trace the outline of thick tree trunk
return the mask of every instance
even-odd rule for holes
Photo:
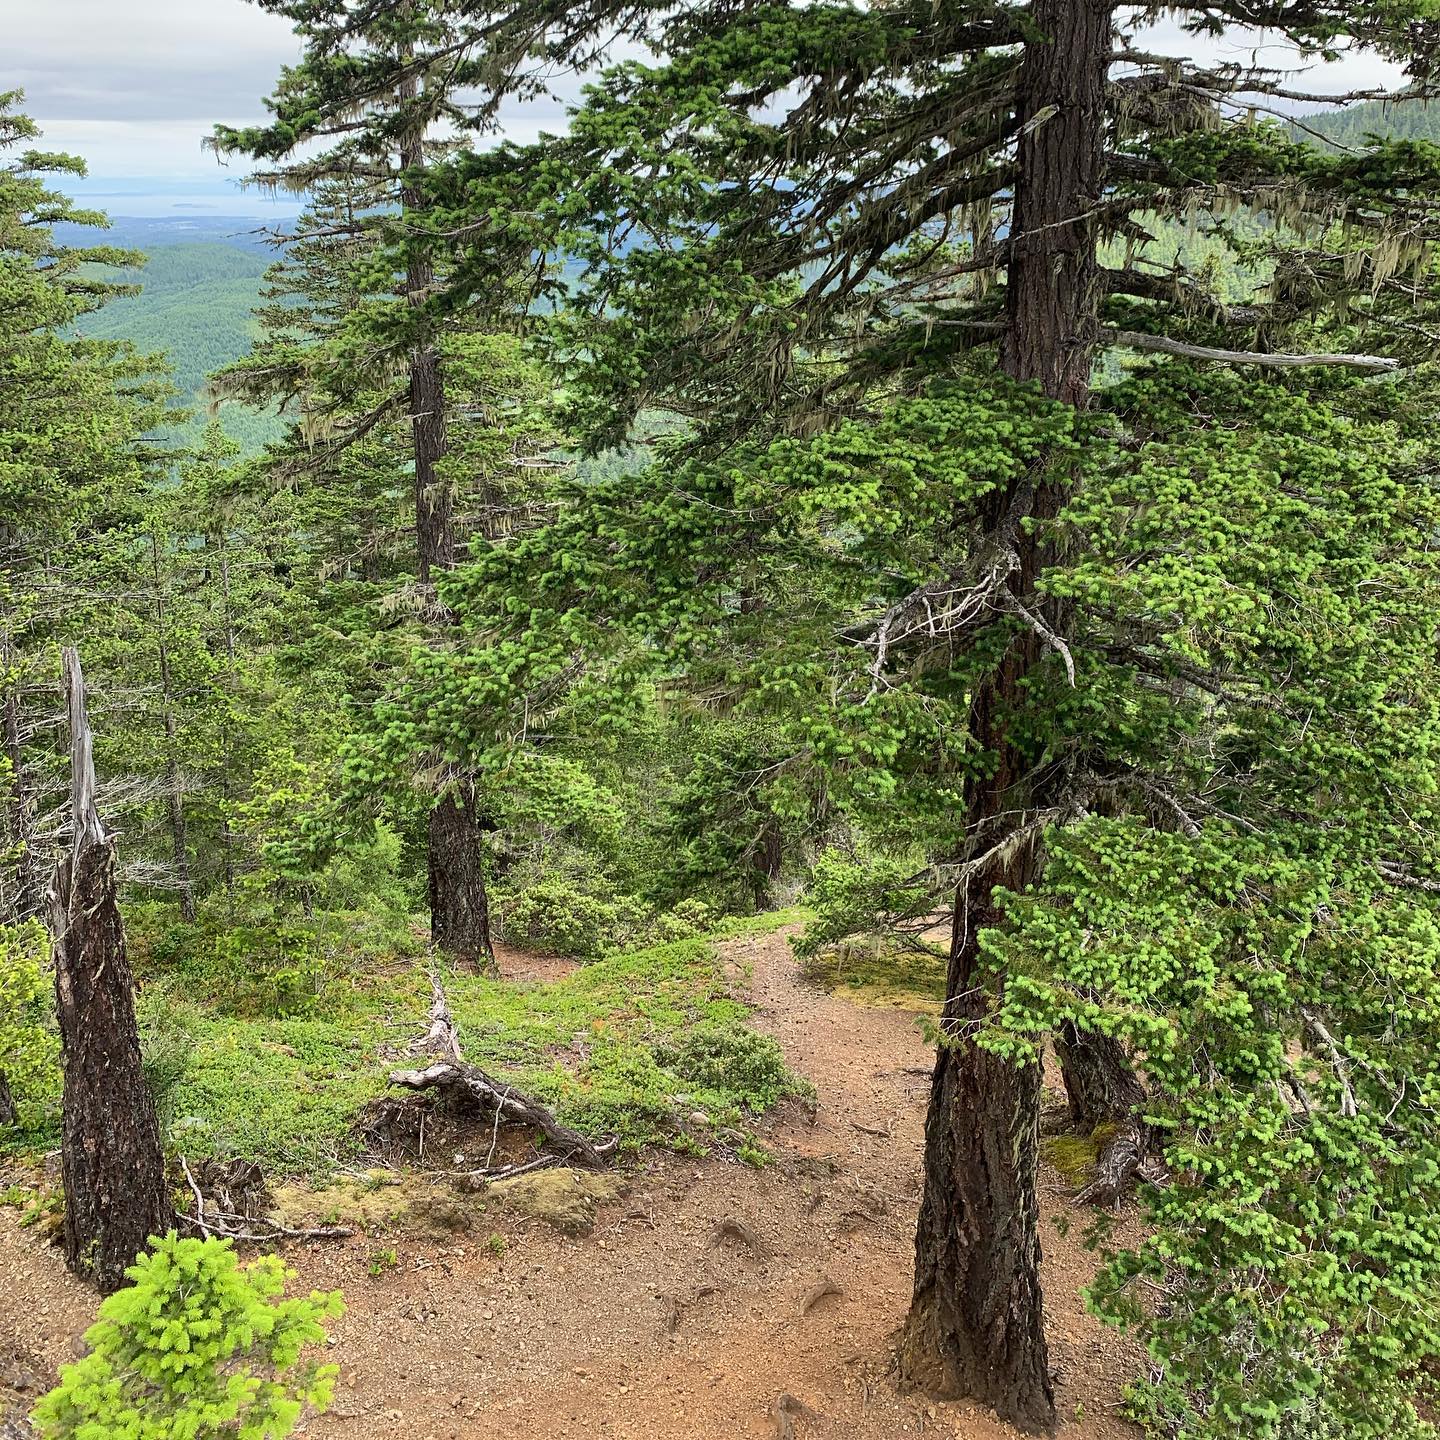
[[[493,969],[494,955],[483,863],[485,827],[470,806],[462,806],[453,793],[446,793],[429,817],[428,842],[432,944],[443,952]]]
[[[993,1407],[1002,1418],[1031,1432],[1053,1429],[1055,1412],[1043,1324],[1036,1178],[1041,1077],[1038,1065],[1019,1068],[976,1047],[972,1033],[1000,997],[1004,979],[984,973],[979,934],[998,920],[992,896],[996,886],[1023,890],[1038,873],[1034,847],[1024,847],[960,887],[956,900],[945,1008],[926,1131],[924,1196],[917,1229],[915,1291],[900,1345],[901,1378],[939,1396],[968,1397]],[[1099,328],[1100,282],[1094,234],[1086,218],[1103,192],[1104,93],[1112,40],[1110,0],[1036,0],[1032,20],[1043,39],[1027,43],[1019,79],[1018,169],[1006,288],[1007,330],[1002,342],[1002,365],[1011,378],[1037,382],[1046,395],[1081,407],[1086,402]],[[994,761],[993,772],[968,787],[967,834],[986,833],[986,849],[1000,837],[1004,816],[1043,801],[1029,778],[1032,761],[1009,740],[1009,718],[1026,700],[1025,680],[1040,658],[1039,641],[1029,632],[1017,637],[992,678],[977,690],[971,717],[972,734]],[[1038,607],[1034,583],[1049,558],[1027,520],[1052,518],[1063,496],[1063,478],[1041,470],[996,496],[984,521],[995,543],[1013,548],[1020,562],[1009,583],[1028,608]]]
[[[7,1077],[4,1072],[0,1070],[0,1127],[12,1125],[18,1121],[18,1110]]]
[[[993,912],[974,900],[957,905],[943,1024],[947,1038],[938,1053],[926,1126],[923,1200],[917,1228],[915,1289],[898,1356],[904,1381],[939,1397],[974,1399],[993,1408],[1003,1418],[1024,1431],[1046,1431],[1054,1425],[1055,1411],[1043,1326],[1037,1196],[1039,1066],[1016,1067],[977,1048],[965,1033],[984,1016],[990,999],[975,981],[978,930],[994,920]]]
[[[165,1233],[175,1222],[155,1109],[143,1072],[123,926],[116,895],[114,840],[105,832],[96,808],[92,749],[79,658],[71,648],[63,654],[71,740],[73,844],[57,865],[49,897],[55,969],[55,987],[64,1072],[62,1111],[62,1172],[66,1202],[64,1239],[68,1268],[107,1294],[124,1283],[124,1272],[154,1235]]]

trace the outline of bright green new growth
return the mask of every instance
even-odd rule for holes
[[[40,1402],[33,1417],[44,1440],[280,1440],[291,1433],[307,1405],[322,1413],[330,1405],[338,1368],[305,1358],[305,1349],[326,1339],[325,1320],[339,1317],[345,1308],[339,1291],[286,1299],[282,1294],[292,1274],[275,1255],[240,1266],[227,1239],[180,1239],[172,1231],[126,1272],[134,1283],[103,1301],[98,1322],[87,1332],[90,1354],[62,1370],[60,1384]]]
[[[0,927],[0,1073],[8,1082],[19,1110],[19,1122],[23,1130],[34,1129],[58,1090],[58,1038],[48,1021],[50,984],[42,966],[45,935],[37,923]]]

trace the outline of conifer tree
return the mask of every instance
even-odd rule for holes
[[[490,78],[478,33],[457,25],[446,7],[424,0],[378,3],[373,0],[257,0],[265,9],[292,19],[306,49],[300,64],[284,72],[270,104],[274,117],[270,125],[249,129],[217,128],[212,145],[222,154],[243,153],[276,167],[257,176],[258,182],[302,191],[325,183],[349,185],[348,212],[331,225],[343,241],[375,236],[391,248],[384,253],[367,252],[371,273],[355,293],[359,302],[342,315],[327,314],[334,344],[303,360],[301,368],[327,367],[326,385],[337,396],[368,391],[369,409],[329,435],[330,447],[349,448],[386,420],[405,419],[410,428],[415,572],[423,597],[457,558],[456,497],[445,464],[453,418],[445,390],[432,243],[426,233],[422,180],[443,146],[442,130],[470,124],[476,107],[460,98]],[[492,954],[482,855],[488,821],[470,776],[442,767],[428,824],[428,871],[434,943],[451,952],[489,960]],[[434,623],[443,628],[445,614],[434,612]]]
[[[1175,789],[1127,746],[1129,696],[1158,686],[1200,708],[1206,730],[1254,699],[1175,642],[1099,635],[1065,579],[1093,433],[1081,420],[1104,351],[1249,367],[1255,374],[1386,373],[1432,350],[1428,289],[1440,167],[1427,146],[1389,142],[1357,154],[1317,152],[1263,118],[1267,104],[1306,98],[1280,72],[1150,53],[1141,13],[1100,0],[1036,0],[1030,5],[690,5],[653,21],[660,62],[621,64],[591,91],[566,140],[462,156],[439,181],[436,230],[477,239],[473,279],[461,241],[450,272],[458,303],[482,288],[498,228],[546,253],[581,257],[587,282],[553,327],[557,353],[594,446],[618,442],[641,406],[666,406],[695,422],[692,442],[646,485],[581,497],[556,531],[486,557],[446,590],[477,621],[500,591],[528,593],[537,616],[609,630],[626,618],[695,677],[735,684],[736,654],[751,655],[758,704],[789,696],[796,758],[821,755],[862,800],[910,804],[934,861],[905,898],[913,914],[950,887],[954,918],[945,1014],[930,1109],[913,1307],[900,1350],[903,1374],[934,1393],[972,1395],[1028,1429],[1055,1422],[1042,1321],[1035,1184],[1039,1074],[1035,1044],[1003,1040],[1003,1020],[1035,984],[1003,962],[1016,897],[1043,885],[1048,836],[1104,805],[1179,834],[1262,824]],[[1437,59],[1432,6],[1219,3],[1184,7],[1195,32],[1261,24],[1310,52],[1360,45],[1406,62],[1421,92]],[[1065,1035],[1074,1090],[1128,1110],[1134,1081],[1117,1036],[1135,1041],[1083,984],[1046,1014]],[[1193,214],[1272,282],[1247,305],[1227,304],[1201,273],[1148,244],[1152,221]],[[568,7],[570,27],[634,21],[640,6]],[[1323,1060],[1335,1014],[1302,1031]],[[1268,220],[1257,242],[1229,223],[1235,213]],[[1087,663],[1130,683],[1096,686]],[[1409,1136],[1416,1164],[1430,1142],[1422,1128]],[[536,21],[547,6],[506,8]]]
[[[82,160],[33,147],[39,129],[18,108],[18,92],[0,97],[0,267],[0,382],[0,578],[0,715],[5,761],[6,874],[0,885],[0,915],[7,919],[39,915],[50,851],[36,824],[64,780],[37,770],[38,738],[58,725],[55,656],[46,643],[70,635],[113,596],[109,583],[126,565],[113,566],[94,546],[98,537],[131,513],[154,461],[141,439],[166,413],[150,364],[123,345],[76,337],[73,323],[125,288],[103,278],[106,266],[135,266],[142,257],[108,246],[81,248],[57,242],[52,227],[61,222],[101,228],[109,222],[49,188],[49,175],[85,173]]]

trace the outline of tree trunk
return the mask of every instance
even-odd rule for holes
[[[961,886],[956,897],[945,1008],[926,1130],[924,1195],[917,1229],[915,1289],[899,1352],[902,1379],[937,1395],[977,1399],[1020,1428],[1044,1432],[1054,1427],[1055,1410],[1043,1324],[1036,1180],[1041,1076],[1038,1064],[1019,1068],[976,1047],[972,1033],[1003,993],[1003,977],[984,972],[979,934],[1000,921],[992,896],[997,885],[1021,891],[1038,875],[1035,847],[1024,846]],[[1018,167],[1006,288],[1007,328],[1001,351],[1003,368],[1013,379],[1037,382],[1045,395],[1080,407],[1086,403],[1098,336],[1100,288],[1094,233],[1086,218],[1103,191],[1104,94],[1112,40],[1110,0],[1036,0],[1032,19],[1042,39],[1027,43],[1019,79]],[[986,828],[986,849],[998,839],[1003,816],[1044,802],[1029,778],[1032,761],[1008,739],[1009,718],[1026,700],[1025,680],[1040,658],[1039,640],[1029,631],[1017,636],[992,677],[978,688],[972,707],[971,731],[995,765],[967,788],[967,836]],[[1027,519],[1053,518],[1064,495],[1064,481],[1042,468],[993,498],[983,523],[996,542],[1014,549],[1020,562],[1009,584],[1029,609],[1038,606],[1035,581],[1050,558]],[[1064,622],[1047,608],[1052,629]]]
[[[984,1016],[990,1000],[974,981],[978,931],[996,918],[973,898],[956,906],[943,1028],[946,1038],[938,1053],[926,1126],[923,1200],[917,1227],[914,1295],[899,1349],[902,1380],[938,1397],[975,1399],[1023,1431],[1046,1431],[1054,1426],[1055,1412],[1043,1326],[1037,1196],[1039,1066],[1018,1067],[978,1049],[965,1032]]]
[[[6,1076],[4,1071],[0,1071],[0,1127],[12,1125],[18,1122],[18,1110]]]
[[[1136,1106],[1144,1103],[1144,1091],[1124,1049],[1113,1037],[1081,1031],[1068,1021],[1062,1027],[1054,1042],[1072,1120],[1077,1130],[1088,1135],[1103,1127],[1122,1123]]]
[[[473,796],[465,809],[448,793],[430,814],[427,861],[432,943],[445,952],[494,966],[488,902],[482,863],[481,824],[473,812]],[[452,493],[438,470],[447,450],[445,395],[439,354],[426,326],[421,326],[410,360],[410,397],[415,473],[415,522],[420,584],[430,586],[437,572],[453,568],[456,558]],[[434,282],[433,265],[425,254],[413,251],[407,258],[406,291],[410,306],[420,308]],[[424,166],[423,127],[411,130],[400,146],[401,169],[413,173]],[[403,209],[419,208],[424,197],[408,183],[401,190]],[[417,79],[406,81],[400,100],[413,103],[419,92]]]
[[[1147,1095],[1123,1047],[1113,1037],[1081,1032],[1068,1022],[1055,1038],[1055,1049],[1065,1084],[1071,1117],[1080,1132],[1101,1138],[1095,1177],[1076,1197],[1087,1204],[1115,1205],[1130,1188],[1148,1162],[1156,1158],[1156,1137],[1143,1116]]]
[[[94,768],[83,681],[77,653],[68,647],[63,653],[71,742],[73,844],[57,863],[49,897],[55,969],[55,987],[64,1072],[62,1111],[62,1172],[66,1202],[64,1235],[67,1266],[106,1294],[122,1286],[129,1267],[153,1236],[165,1233],[175,1222],[153,1099],[144,1078],[123,925],[116,894],[114,840],[105,832],[96,808]]]
[[[163,708],[163,722],[166,736],[165,763],[167,809],[172,845],[172,860],[182,917],[188,923],[194,923],[196,916],[195,898],[190,868],[186,819],[184,811],[182,778],[177,757],[178,730],[174,712],[172,679],[165,636],[165,612],[161,586],[158,536],[152,535],[152,571],[155,589],[156,634]]]
[[[442,952],[478,963],[489,970],[495,964],[483,864],[484,826],[470,805],[463,807],[451,791],[446,793],[429,816],[428,840],[432,944]]]

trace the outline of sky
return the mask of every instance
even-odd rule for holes
[[[200,146],[214,123],[248,124],[264,118],[262,102],[283,65],[297,58],[298,49],[287,23],[242,0],[0,0],[0,89],[24,88],[27,111],[45,129],[44,145],[84,156],[90,177],[73,188],[88,204],[125,216],[199,215],[252,216],[281,215],[295,210],[293,197],[275,201],[239,187],[244,161],[223,165]],[[1287,64],[1285,53],[1259,35],[1238,33],[1202,44],[1182,35],[1172,22],[1153,31],[1155,48],[1205,58],[1247,59],[1258,45],[1262,64]],[[1315,89],[1326,92],[1401,84],[1398,70],[1371,57],[1359,55],[1309,76]],[[507,120],[507,133],[520,140],[563,126],[563,103],[517,111]]]

